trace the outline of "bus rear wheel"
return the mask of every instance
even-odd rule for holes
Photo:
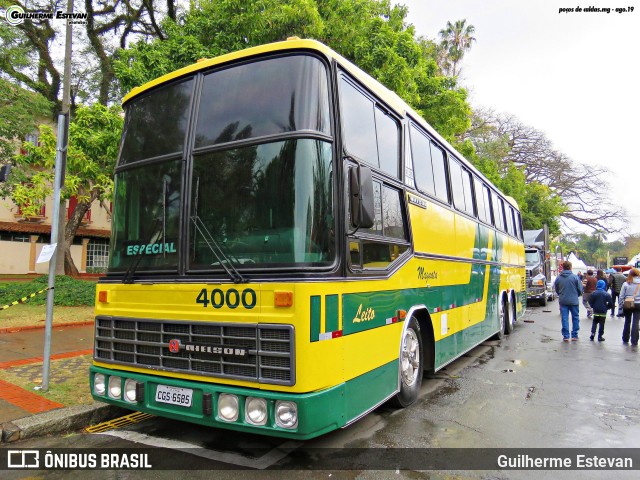
[[[509,335],[514,332],[515,324],[515,318],[516,320],[515,310],[513,307],[513,301],[505,301],[503,307],[503,311],[505,315],[505,334]]]
[[[417,400],[422,382],[424,361],[424,353],[420,328],[418,321],[415,317],[411,317],[402,338],[399,362],[399,393],[390,401],[394,406],[402,408],[406,407],[412,404]]]

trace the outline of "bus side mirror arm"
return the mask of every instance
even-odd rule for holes
[[[362,165],[359,165],[350,169],[350,197],[351,219],[352,225],[357,228],[371,228],[374,223],[375,212],[374,209],[373,186],[372,174],[370,168]]]

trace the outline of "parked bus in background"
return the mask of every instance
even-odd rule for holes
[[[388,400],[403,408],[417,400],[423,373],[437,371],[483,341],[511,333],[526,304],[523,236],[517,203],[500,192],[396,95],[320,42],[292,39],[201,61],[132,90],[124,99],[125,125],[116,172],[109,271],[97,284],[95,349],[89,381],[94,399],[139,411],[215,427],[305,440],[348,425]]]

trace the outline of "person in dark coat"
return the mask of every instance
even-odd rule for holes
[[[565,261],[563,264],[563,271],[555,280],[554,288],[558,296],[561,312],[562,329],[563,341],[578,340],[579,322],[579,298],[583,292],[582,284],[577,275],[573,274],[572,270],[572,265],[570,261]],[[570,313],[572,320],[572,329],[570,333],[569,329],[569,323],[568,319]]]
[[[593,317],[590,340],[593,341],[598,327],[598,341],[600,342],[605,340],[604,336],[604,328],[607,311],[612,308],[614,304],[611,295],[606,290],[607,282],[602,279],[597,281],[596,289],[590,296],[588,301],[593,311]]]
[[[626,281],[626,276],[622,273],[617,271],[611,275],[612,279],[611,288],[611,294],[614,305],[611,310],[611,315],[613,318],[614,314],[615,307],[617,304],[617,300],[620,294],[621,289],[623,285]],[[617,315],[619,317],[623,317],[623,312],[619,311]]]

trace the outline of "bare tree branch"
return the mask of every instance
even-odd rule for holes
[[[524,174],[527,182],[537,182],[547,186],[563,200],[567,210],[562,216],[563,224],[569,225],[573,222],[596,230],[619,231],[626,213],[623,209],[611,203],[611,199],[607,197],[608,183],[606,179],[610,172],[604,166],[592,166],[575,162],[563,153],[555,149],[551,141],[540,131],[519,121],[514,115],[496,114],[493,110],[479,109],[474,114],[471,127],[464,138],[472,141],[479,156],[493,160],[503,167],[509,164],[515,164]]]

